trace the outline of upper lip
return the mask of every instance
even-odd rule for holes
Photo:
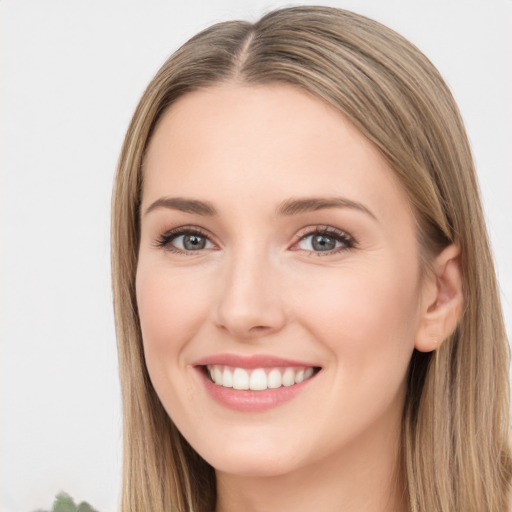
[[[318,365],[311,364],[310,362],[299,361],[278,357],[271,355],[255,355],[247,356],[232,354],[217,354],[215,355],[207,356],[196,361],[191,365],[196,366],[219,365],[250,369],[261,368],[286,367],[318,367]]]

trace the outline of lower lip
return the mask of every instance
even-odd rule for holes
[[[303,382],[286,387],[283,386],[275,389],[269,389],[260,391],[242,390],[237,390],[219,385],[212,382],[204,373],[203,368],[198,368],[200,374],[207,391],[213,399],[223,406],[236,411],[245,412],[263,412],[279,406],[291,400],[304,390],[316,376],[316,374]]]

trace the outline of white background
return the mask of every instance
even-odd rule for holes
[[[0,0],[0,77],[1,325],[1,369],[0,512],[21,512],[50,507],[56,493],[64,489],[78,501],[86,500],[102,512],[115,511],[119,494],[121,417],[109,275],[109,208],[112,179],[122,139],[132,113],[144,87],[169,54],[194,33],[217,21],[239,18],[254,20],[269,9],[290,4],[278,1],[210,0],[165,1],[63,0]],[[381,21],[408,37],[429,56],[446,78],[460,106],[472,142],[501,283],[508,329],[512,327],[512,171],[512,2],[508,0],[343,0],[319,3],[348,8]]]

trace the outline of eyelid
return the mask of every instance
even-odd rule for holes
[[[336,254],[343,251],[351,249],[357,245],[357,241],[347,232],[329,225],[314,225],[303,228],[294,236],[294,240],[290,249],[320,256],[324,256]],[[205,249],[195,251],[178,248],[172,245],[172,241],[184,235],[189,234],[200,236],[206,238],[214,247],[214,251],[220,247],[212,239],[213,237],[204,229],[196,226],[186,225],[168,230],[161,234],[154,242],[155,246],[178,254],[197,255],[204,253]],[[316,234],[323,235],[331,237],[344,244],[344,246],[325,251],[316,251],[304,249],[294,249],[294,247],[307,237]]]
[[[188,225],[184,226],[180,226],[176,228],[170,229],[160,234],[153,244],[158,248],[161,248],[170,252],[189,255],[198,255],[204,252],[204,250],[193,251],[184,249],[180,249],[172,245],[172,241],[184,235],[190,234],[200,236],[205,238],[213,245],[218,248],[209,233],[202,228],[195,226]]]
[[[344,251],[349,250],[357,246],[357,242],[354,237],[347,232],[329,225],[317,225],[313,226],[309,226],[299,231],[295,236],[295,240],[291,249],[297,251],[301,251],[318,256],[325,256],[337,254]],[[325,251],[317,251],[302,249],[292,249],[296,246],[304,239],[315,234],[328,236],[334,238],[338,241],[342,242],[345,246]]]
[[[323,224],[319,225],[313,225],[307,226],[298,231],[299,232],[295,235],[296,241],[308,235],[316,233],[337,235],[347,239],[354,240],[354,238],[349,233],[345,231],[330,225]]]

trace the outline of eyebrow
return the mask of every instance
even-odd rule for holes
[[[377,220],[376,216],[365,206],[363,204],[341,197],[315,197],[299,199],[292,198],[284,201],[279,205],[276,211],[277,214],[287,216],[325,209],[334,208],[348,208],[357,210],[364,213]]]
[[[193,213],[205,216],[212,216],[217,215],[217,211],[213,205],[209,202],[190,199],[177,197],[176,198],[166,197],[162,197],[153,202],[146,210],[145,215],[158,208],[163,208],[172,209],[189,213]]]
[[[348,208],[357,210],[364,213],[377,220],[375,216],[367,207],[360,203],[345,198],[337,197],[319,197],[303,198],[299,199],[291,198],[284,201],[279,204],[276,210],[276,214],[280,216],[288,216],[331,208]],[[214,216],[218,214],[217,209],[210,202],[178,197],[162,197],[153,202],[145,211],[145,215],[158,208],[166,208],[181,211],[187,213],[193,213],[204,216]]]

